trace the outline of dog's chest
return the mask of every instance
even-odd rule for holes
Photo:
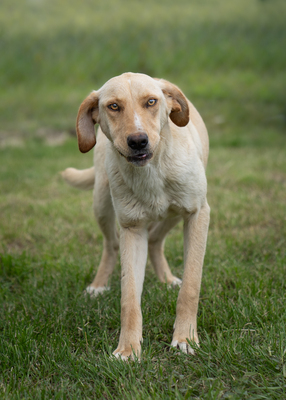
[[[166,174],[162,171],[155,168],[148,164],[147,168],[133,169],[133,173],[120,173],[120,170],[114,171],[110,178],[110,182],[111,192],[116,212],[119,219],[122,223],[127,224],[132,223],[132,221],[154,221],[164,219],[179,214],[183,215],[186,212],[191,212],[196,209],[201,201],[202,193],[202,189],[197,184],[197,171],[191,171],[183,176],[174,175]]]

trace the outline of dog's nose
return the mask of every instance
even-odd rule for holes
[[[141,150],[145,148],[147,146],[148,142],[148,137],[146,133],[138,133],[134,134],[130,134],[127,138],[127,143],[129,147],[133,150]]]

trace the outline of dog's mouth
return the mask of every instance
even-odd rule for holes
[[[153,154],[151,153],[139,153],[141,154],[132,155],[134,156],[129,156],[127,157],[127,161],[137,165],[143,166],[144,165],[152,158]]]
[[[120,155],[124,157],[127,161],[137,166],[143,166],[153,157],[153,153],[144,152],[138,153],[140,154],[135,154],[131,156],[127,156],[123,155],[120,151],[118,151]]]

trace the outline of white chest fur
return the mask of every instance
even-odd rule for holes
[[[115,150],[111,146],[107,151],[107,159],[106,168],[115,210],[120,223],[129,225],[133,221],[137,221],[148,222],[166,218],[178,214],[190,213],[199,209],[204,202],[206,194],[206,180],[203,166],[195,148],[182,149],[178,156],[171,155],[152,160],[145,167],[135,167],[129,163],[118,154],[115,154]],[[108,155],[111,151],[110,158]]]

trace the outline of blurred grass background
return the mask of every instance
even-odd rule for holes
[[[204,117],[210,132],[211,144],[232,146],[281,144],[285,142],[286,114],[286,22],[286,2],[282,0],[237,0],[229,2],[222,0],[205,0],[151,1],[127,0],[123,1],[87,0],[27,0],[19,2],[2,0],[0,7],[0,42],[1,46],[0,69],[0,134],[3,138],[17,133],[26,137],[35,136],[47,128],[57,131],[73,131],[75,117],[79,104],[89,91],[98,88],[109,78],[127,71],[140,72],[174,81],[191,98]]]

